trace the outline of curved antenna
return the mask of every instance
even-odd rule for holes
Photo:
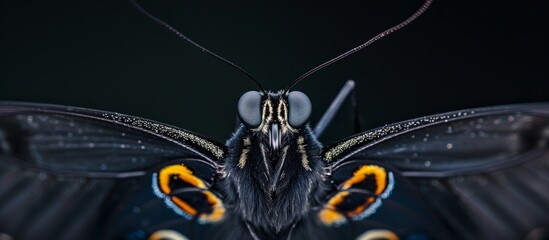
[[[204,52],[229,65],[236,69],[247,76],[250,79],[257,85],[263,94],[267,95],[266,91],[262,87],[257,80],[253,77],[246,71],[237,65],[222,57],[216,54],[195,42],[183,34],[167,23],[149,13],[136,2],[136,0],[129,0],[132,5],[141,13],[167,29],[175,34],[179,37],[190,43]]]
[[[299,82],[305,78],[322,69],[350,55],[359,51],[370,45],[380,39],[406,26],[424,13],[428,8],[431,4],[433,0],[426,0],[417,11],[405,20],[402,22],[378,34],[364,43],[326,62],[325,62],[318,66],[308,71],[299,77],[291,84],[286,88],[285,93],[287,94],[292,87]]]

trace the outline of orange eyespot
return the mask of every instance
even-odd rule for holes
[[[216,195],[209,191],[204,191],[202,192],[205,196],[206,195],[208,203],[212,206],[212,212],[208,214],[205,213],[201,214],[199,221],[203,222],[207,222],[210,223],[219,221],[223,218],[225,213],[225,209],[222,203],[222,202]]]
[[[349,195],[349,192],[345,191],[341,191],[343,192],[338,192],[336,195],[329,199],[325,206],[324,205],[325,208],[320,211],[318,215],[318,216],[322,223],[326,225],[331,226],[336,225],[334,226],[340,225],[346,222],[345,216],[336,210],[338,205],[342,203],[344,201],[345,197]]]
[[[207,186],[205,182],[199,178],[193,175],[193,172],[183,164],[171,165],[161,169],[158,173],[153,174],[153,190],[160,198],[164,198],[167,204],[177,213],[189,219],[198,216],[199,223],[207,223],[216,222],[220,220],[224,217],[225,211],[222,200],[218,198],[215,194],[207,190]],[[179,189],[195,189],[188,192],[173,192],[174,183]],[[205,200],[209,206],[204,209],[203,203],[197,203]],[[183,183],[180,187],[177,185]]]
[[[353,210],[347,213],[349,216],[354,217],[352,216],[357,216],[361,214],[374,202],[375,198],[373,197],[369,197],[363,204],[357,207]]]
[[[322,223],[328,226],[338,226],[342,224],[346,223],[346,219],[344,215],[337,211],[332,209],[329,209],[325,208],[320,211],[318,215],[319,218]]]
[[[327,206],[332,209],[336,207],[335,206],[339,205],[345,198],[345,197],[349,195],[349,192],[345,191],[340,191],[342,192],[339,192],[328,201]]]
[[[170,194],[171,190],[169,184],[173,177],[176,177],[185,182],[189,184],[198,188],[205,189],[206,187],[205,183],[200,179],[194,176],[192,171],[185,166],[186,165],[180,164],[182,165],[171,165],[166,167],[161,170],[158,176],[160,188],[164,194]]]
[[[357,221],[361,220],[375,213],[378,208],[382,205],[382,200],[388,197],[394,186],[394,179],[391,172],[387,172],[384,168],[374,165],[362,165],[356,170],[351,177],[340,185],[340,190],[327,201],[318,215],[321,222],[328,226],[344,224],[347,218]]]
[[[343,183],[342,188],[344,190],[350,189],[353,185],[362,183],[366,180],[368,176],[373,176],[375,181],[376,189],[374,189],[374,194],[379,195],[383,193],[387,186],[387,173],[385,169],[381,167],[373,165],[363,165],[358,170],[353,173],[353,177]]]
[[[197,212],[196,209],[191,206],[186,202],[177,197],[173,196],[175,197],[171,197],[171,200],[180,208],[188,214],[192,216],[196,216]]]

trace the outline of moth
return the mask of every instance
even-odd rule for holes
[[[307,96],[289,87],[272,93],[261,89],[244,93],[236,106],[240,123],[231,138],[223,144],[186,130],[142,118],[103,111],[52,105],[6,102],[0,105],[0,236],[16,239],[277,239],[410,239],[481,238],[508,239],[535,238],[546,233],[549,218],[547,189],[549,122],[549,104],[516,105],[464,110],[414,119],[366,131],[328,145],[321,144],[317,139],[325,126],[310,126],[311,103]]]

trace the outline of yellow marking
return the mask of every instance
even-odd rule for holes
[[[197,210],[184,201],[177,197],[173,196],[172,195],[171,199],[176,205],[187,213],[192,216],[195,216],[197,212]]]
[[[325,207],[331,209],[335,209],[335,205],[336,206],[342,202],[345,198],[345,197],[349,195],[349,192],[347,191],[340,191],[328,201]]]
[[[285,134],[288,130],[292,132],[297,132],[297,130],[292,127],[288,124],[288,110],[287,103],[282,99],[280,99],[279,102],[277,110],[278,110],[277,114],[277,118],[280,123],[281,127],[282,134]],[[284,113],[283,115],[280,113]]]
[[[340,225],[346,222],[346,219],[343,214],[342,214],[335,210],[331,209],[323,209],[319,212],[318,216],[321,221],[322,222],[326,225],[330,226],[335,225]]]
[[[303,166],[307,171],[311,171],[312,170],[309,165],[309,162],[306,150],[306,146],[304,137],[303,136],[299,136],[297,140],[298,150],[298,151],[301,155],[301,161]]]
[[[126,119],[124,120],[116,118],[115,119],[113,115],[114,120],[121,121],[130,121],[132,125],[137,127],[144,128],[153,132],[161,134],[175,140],[178,140],[184,142],[190,142],[196,145],[209,152],[219,159],[223,158],[225,154],[224,150],[218,146],[207,140],[203,138],[188,132],[178,129],[164,125],[143,120],[139,119]]]
[[[208,203],[212,206],[212,213],[208,214],[204,213],[200,215],[200,221],[207,222],[216,222],[220,220],[224,217],[225,211],[225,209],[223,205],[221,200],[211,192],[209,191],[204,191],[202,192],[205,196],[206,195]]]
[[[368,134],[365,134],[354,137],[343,142],[342,142],[326,151],[324,158],[327,162],[331,161],[335,158],[343,154],[353,146],[356,146],[371,139]]]
[[[277,120],[280,124],[281,129],[281,133],[284,134],[288,131],[297,132],[297,130],[293,128],[289,125],[287,120],[288,116],[288,110],[287,103],[281,98],[278,103],[276,115],[276,120],[274,114],[275,114],[272,101],[268,96],[267,99],[263,101],[262,106],[262,120],[260,125],[255,129],[251,129],[254,131],[261,131],[265,134],[267,134],[269,129],[268,128],[271,122]]]
[[[243,149],[240,156],[239,161],[237,165],[238,167],[242,169],[245,165],[246,164],[247,156],[250,150],[248,149]]]
[[[375,198],[373,197],[369,197],[364,204],[363,204],[359,206],[353,210],[349,212],[348,213],[349,216],[355,216],[361,214],[365,210],[374,202]]]
[[[387,173],[384,168],[374,165],[363,165],[358,170],[353,173],[353,177],[343,183],[342,190],[346,190],[352,187],[353,185],[361,183],[365,180],[368,175],[373,175],[376,183],[376,187],[375,194],[379,195],[383,193],[387,186]]]
[[[159,230],[150,235],[148,239],[149,240],[164,240],[168,239],[173,240],[187,240],[189,239],[177,231],[171,230]]]
[[[210,214],[202,214],[200,217],[200,221],[204,222],[213,223],[222,220],[225,214],[225,208],[221,207],[219,208],[214,208]]]
[[[290,127],[287,121],[287,108],[283,100],[281,99],[280,99],[278,104],[277,111],[277,118],[280,124],[282,134],[285,134],[287,131],[288,127]]]
[[[283,100],[281,99],[280,98],[277,110],[277,118],[281,124],[282,125],[283,125],[288,122],[287,121],[288,115],[287,106]]]
[[[268,98],[263,102],[262,115],[262,121],[260,126],[256,129],[255,130],[260,130],[264,133],[267,134],[268,132],[268,127],[273,117],[273,107],[270,98]]]
[[[250,138],[248,137],[247,137],[243,139],[243,148],[237,166],[242,169],[245,165],[247,160],[248,154],[250,150],[249,147],[251,144]]]
[[[415,128],[419,126],[433,124],[440,121],[447,121],[455,117],[459,117],[462,113],[457,114],[453,113],[454,114],[450,114],[439,116],[429,117],[425,117],[421,119],[415,119],[400,123],[386,126],[373,130],[351,138],[344,141],[330,148],[322,154],[325,161],[329,162],[335,159],[341,158],[341,156],[345,154],[349,154],[354,147],[362,145],[366,143],[372,142],[374,140],[380,139],[388,137],[392,134],[402,132],[402,131]],[[475,114],[474,110],[469,114]]]
[[[160,188],[164,194],[169,195],[171,192],[169,185],[171,178],[175,176],[187,183],[198,188],[204,189],[207,187],[202,180],[194,176],[192,171],[182,164],[180,165],[171,165],[164,168],[160,171],[159,176],[159,180]]]
[[[345,153],[353,147],[375,139],[378,139],[386,136],[392,133],[400,131],[402,126],[397,124],[373,130],[349,139],[329,149],[324,155],[324,159],[328,162],[340,156]]]
[[[383,230],[379,229],[381,230],[370,230],[365,232],[358,237],[357,236],[357,240],[399,240],[399,238],[396,234],[391,231],[387,230]]]
[[[326,225],[338,225],[344,223],[345,223],[346,220],[343,214],[342,214],[336,210],[336,206],[342,202],[348,194],[350,193],[346,191],[342,191],[340,192],[339,192],[334,196],[328,200],[323,209],[319,212],[318,216],[321,221]]]
[[[245,137],[247,138],[243,139],[243,146],[245,147],[249,147],[251,145],[251,141],[249,137]]]

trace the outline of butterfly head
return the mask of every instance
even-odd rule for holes
[[[242,147],[243,151],[239,159],[239,168],[252,167],[262,173],[259,179],[266,194],[274,194],[289,183],[288,176],[284,180],[284,175],[294,170],[288,168],[299,168],[304,171],[310,171],[311,169],[305,147],[311,138],[307,133],[311,131],[307,124],[311,114],[312,106],[310,100],[304,93],[297,91],[289,92],[285,91],[264,93],[255,91],[249,91],[242,95],[238,103],[238,116],[244,126]]]
[[[241,121],[250,129],[257,132],[259,131],[265,134],[274,133],[273,130],[277,130],[282,133],[299,131],[308,123],[312,108],[311,102],[307,96],[303,93],[298,91],[294,91],[287,93],[283,91],[276,93],[269,93],[265,94],[257,91],[249,91],[242,95],[238,103],[238,115]],[[273,137],[276,137],[276,133]]]

